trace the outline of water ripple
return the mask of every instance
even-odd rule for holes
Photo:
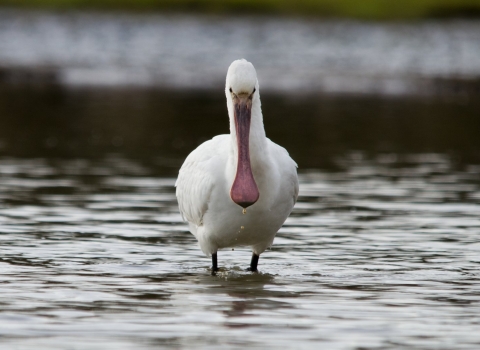
[[[449,157],[443,154],[419,154],[404,156],[384,154],[371,158],[353,152],[337,160],[340,171],[305,170],[300,174],[301,186],[299,201],[293,213],[279,233],[271,250],[261,255],[261,274],[253,275],[244,271],[250,255],[247,249],[219,252],[222,269],[216,278],[209,275],[209,261],[201,252],[178,212],[173,187],[175,179],[157,176],[151,168],[126,159],[48,161],[43,159],[3,158],[0,167],[0,239],[2,250],[0,258],[0,336],[4,345],[11,348],[62,349],[66,348],[117,349],[170,347],[177,348],[212,347],[216,348],[261,347],[311,348],[320,344],[328,349],[393,348],[426,349],[472,349],[479,345],[480,305],[480,179],[477,165],[470,165],[461,170],[454,168]]]

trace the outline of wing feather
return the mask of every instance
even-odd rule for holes
[[[176,195],[178,202],[180,211],[183,219],[194,225],[199,226],[203,225],[203,216],[208,209],[208,205],[215,181],[215,166],[218,161],[221,141],[223,134],[211,140],[207,141],[195,149],[186,159],[180,170],[176,183]]]
[[[269,140],[269,144],[275,158],[281,163],[280,167],[284,173],[286,179],[290,186],[285,187],[290,188],[292,192],[291,193],[293,200],[293,205],[297,202],[299,191],[299,184],[298,180],[297,171],[298,166],[296,162],[292,159],[286,149],[276,144]]]

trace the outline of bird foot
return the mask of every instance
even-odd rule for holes
[[[247,271],[255,273],[258,273],[258,269],[256,268],[249,267],[245,270]]]

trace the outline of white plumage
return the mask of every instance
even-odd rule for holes
[[[286,150],[265,137],[257,77],[253,65],[245,60],[237,60],[232,63],[227,73],[226,88],[227,104],[230,120],[230,134],[217,136],[196,148],[186,159],[180,170],[176,185],[176,194],[182,216],[188,223],[191,231],[196,237],[203,252],[208,255],[215,255],[214,267],[216,267],[216,251],[222,248],[241,246],[250,246],[257,257],[271,245],[277,232],[293,209],[298,195],[298,181],[295,162],[291,159]],[[238,135],[235,110],[238,101],[246,101],[247,94],[251,108],[251,122],[247,138],[251,171],[259,193],[257,202],[247,204],[246,214],[241,206],[232,200],[231,191],[240,164],[239,145],[245,137]]]

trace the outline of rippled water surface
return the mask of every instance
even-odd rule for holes
[[[300,198],[292,214],[278,234],[272,249],[261,255],[258,275],[245,272],[251,255],[247,248],[219,252],[220,273],[214,277],[209,274],[210,259],[204,256],[179,216],[173,186],[178,165],[193,145],[188,143],[189,135],[212,136],[200,128],[174,134],[190,124],[182,119],[153,127],[142,118],[156,106],[136,97],[134,105],[143,105],[145,109],[129,109],[117,101],[124,113],[131,113],[135,118],[120,117],[109,107],[108,99],[84,100],[68,94],[42,96],[53,105],[47,114],[39,101],[30,97],[35,109],[12,97],[0,103],[3,115],[1,139],[3,146],[0,161],[0,345],[9,349],[39,349],[238,348],[411,349],[473,349],[480,346],[480,167],[474,160],[460,161],[469,151],[478,154],[476,137],[469,137],[469,121],[459,122],[467,112],[460,107],[438,107],[437,124],[420,138],[414,136],[432,103],[420,107],[411,101],[374,103],[382,113],[365,101],[323,102],[322,116],[300,119],[309,133],[288,129],[295,137],[280,132],[289,127],[266,117],[267,131],[277,141],[288,146],[300,164]],[[353,105],[394,125],[398,133],[360,113],[355,120],[340,116],[346,105]],[[319,152],[307,146],[317,142],[332,153],[329,165],[314,164]],[[152,129],[159,130],[158,156],[151,158],[140,156],[149,148]],[[114,122],[124,122],[131,133],[138,132],[139,123],[145,128],[144,144],[129,137]],[[413,106],[409,115],[396,116],[392,104]],[[456,134],[464,125],[467,129],[456,138],[440,137],[444,129]],[[419,124],[411,129],[398,122],[412,117]],[[42,124],[28,124],[29,116],[37,115]],[[109,146],[96,143],[95,134],[108,141]],[[269,110],[276,99],[265,99],[265,111]],[[147,120],[167,118],[154,112]],[[170,105],[164,102],[160,109],[167,113]],[[331,120],[335,116],[341,119],[341,127]],[[218,118],[225,118],[223,109],[219,107]],[[369,133],[362,123],[377,130]],[[348,146],[346,150],[334,146],[338,143]],[[22,148],[19,139],[32,146]],[[367,134],[351,132],[350,126]],[[213,119],[217,110],[209,106]],[[101,154],[90,154],[96,148]]]
[[[479,344],[480,284],[480,202],[479,167],[472,166],[462,171],[452,171],[448,157],[436,154],[422,154],[409,157],[397,168],[395,156],[386,155],[370,160],[363,159],[360,153],[339,161],[344,169],[337,172],[310,171],[302,173],[300,199],[292,215],[280,231],[272,249],[261,256],[260,275],[244,272],[250,257],[248,250],[220,251],[219,256],[223,269],[216,278],[209,275],[209,259],[203,256],[179,215],[174,194],[174,179],[152,176],[140,165],[117,157],[99,161],[73,160],[52,163],[44,159],[2,159],[0,226],[1,234],[0,333],[5,344],[51,348],[130,348],[136,346],[170,345],[174,347],[258,345],[308,347],[321,343],[330,348],[393,348],[402,345],[412,348],[467,348]]]

